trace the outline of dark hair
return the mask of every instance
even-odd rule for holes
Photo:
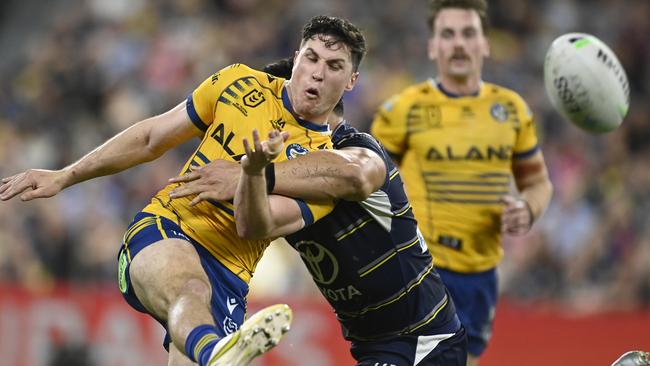
[[[427,20],[428,26],[433,33],[435,29],[435,21],[437,16],[442,9],[455,8],[469,10],[475,10],[478,14],[481,21],[482,28],[485,33],[488,27],[487,11],[488,5],[486,0],[429,0],[429,12]]]
[[[292,74],[293,62],[293,58],[289,57],[290,58],[284,58],[268,64],[263,67],[262,71],[271,75],[274,76],[286,79],[290,79]],[[338,116],[342,116],[344,112],[343,99],[341,98],[334,107],[333,112]]]
[[[320,36],[329,36],[332,38],[326,42],[326,46],[329,47],[340,42],[344,44],[350,49],[353,66],[353,70],[357,71],[363,57],[366,51],[365,39],[359,28],[348,21],[342,18],[320,15],[312,18],[304,27],[302,34],[302,43],[315,37],[319,37],[320,40],[325,40]]]
[[[276,77],[287,79],[291,79],[293,64],[293,60],[290,56],[289,58],[284,58],[268,64],[263,67],[262,71]]]

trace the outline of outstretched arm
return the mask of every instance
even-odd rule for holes
[[[234,200],[236,222],[238,234],[242,237],[249,239],[258,239],[273,238],[295,232],[304,226],[300,208],[295,200],[282,196],[268,195],[267,190],[264,169],[282,150],[283,142],[288,135],[273,131],[269,134],[269,141],[262,144],[257,130],[253,130],[253,149],[247,139],[242,140],[246,155],[241,161],[241,173]]]
[[[274,169],[275,183],[272,193],[295,197],[307,200],[342,199],[353,201],[364,201],[369,195],[381,187],[385,179],[386,167],[382,158],[370,149],[359,147],[347,147],[340,150],[323,150],[315,151],[295,159],[275,164]],[[193,205],[207,199],[228,200],[233,198],[241,170],[237,163],[217,160],[184,175],[170,179],[170,182],[186,182],[170,192],[172,198],[197,195],[191,203]]]
[[[116,173],[142,163],[150,161],[162,155],[165,151],[186,141],[195,136],[200,136],[201,131],[193,125],[186,112],[185,101],[166,113],[141,121],[118,134],[74,163],[60,170],[39,170],[33,169],[2,179],[0,187],[0,200],[7,200],[19,194],[21,199],[25,201],[37,198],[50,197],[56,194],[65,188],[92,178]]]

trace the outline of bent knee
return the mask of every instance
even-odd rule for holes
[[[211,288],[208,282],[202,279],[198,278],[189,278],[182,286],[178,297],[189,296],[198,297],[205,301],[205,302],[209,302],[211,294]]]

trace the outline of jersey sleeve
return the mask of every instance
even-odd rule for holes
[[[210,76],[205,80],[187,97],[186,104],[186,109],[189,117],[196,127],[205,132],[214,121],[215,115],[215,107],[217,102],[224,90],[237,78],[241,76],[241,70],[245,70],[245,68],[237,67],[241,64],[235,64],[227,67]]]
[[[513,158],[525,158],[534,154],[539,149],[536,131],[536,124],[532,112],[524,101],[519,98],[517,105],[518,111],[521,115],[520,121],[520,125],[513,151]]]
[[[380,144],[370,135],[366,133],[358,132],[346,136],[337,141],[333,145],[334,149],[342,149],[348,147],[359,147],[369,149],[377,153],[378,155],[383,156],[383,150]]]
[[[306,201],[299,199],[294,199],[298,204],[300,208],[303,219],[305,223],[305,227],[309,226],[324,217],[328,214],[333,211],[335,204],[332,200],[318,201]]]
[[[380,108],[373,121],[371,127],[371,132],[385,147],[391,154],[402,155],[406,150],[407,127],[406,124],[406,109],[400,101],[399,94],[387,100]]]

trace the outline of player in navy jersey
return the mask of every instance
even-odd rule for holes
[[[351,353],[360,365],[465,365],[466,345],[465,333],[456,315],[453,304],[433,266],[431,256],[419,232],[398,171],[376,140],[367,134],[360,133],[341,119],[342,107],[339,103],[330,117],[335,151],[317,151],[303,157],[261,169],[273,156],[265,156],[263,151],[280,150],[276,145],[282,142],[277,133],[264,148],[255,136],[255,151],[247,148],[247,158],[242,163],[243,173],[235,203],[238,232],[245,237],[254,238],[275,237],[281,235],[299,252],[317,286],[335,310],[343,329],[345,338],[352,342]],[[188,182],[174,193],[181,196],[198,193],[197,200],[231,195],[239,167],[216,161],[177,180]],[[282,202],[286,197],[266,196],[268,189],[284,194],[313,199],[342,198],[357,199],[361,201],[338,201],[333,212],[310,226],[294,233],[289,229],[291,213]],[[281,62],[266,68],[267,72],[279,73],[291,63]],[[258,162],[253,170],[250,162]]]

